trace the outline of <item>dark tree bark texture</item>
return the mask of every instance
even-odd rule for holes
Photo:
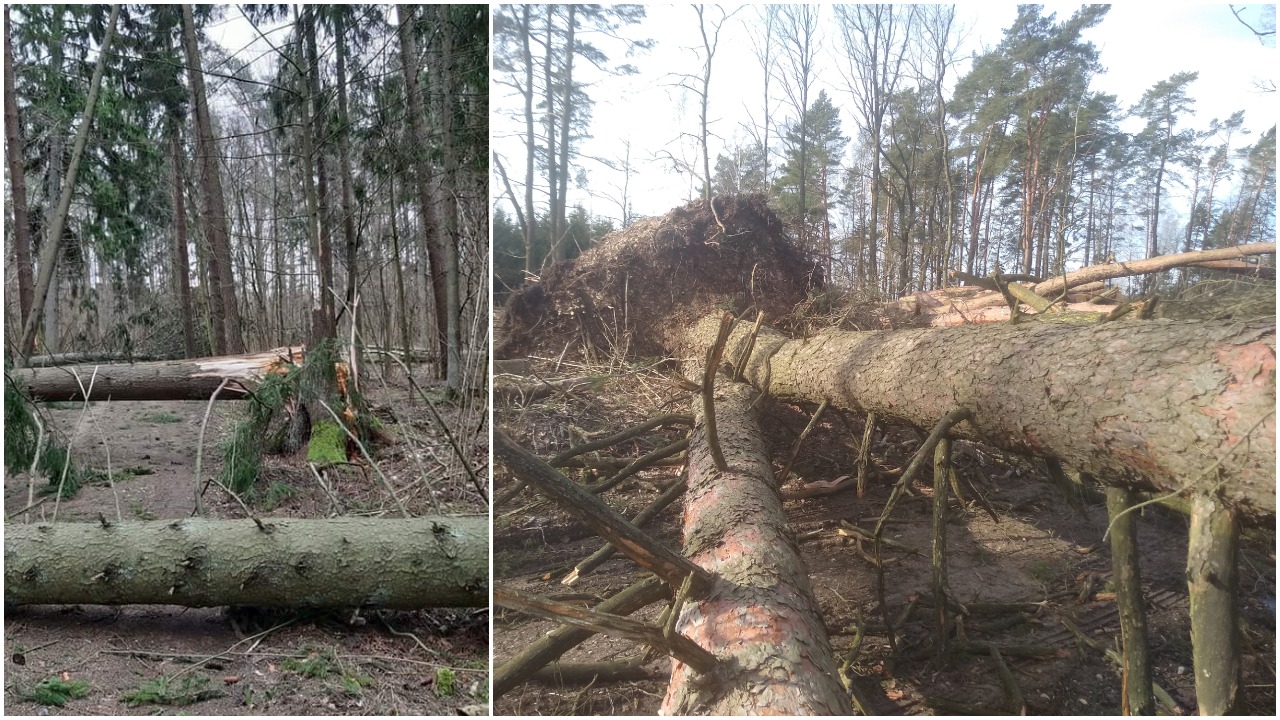
[[[11,525],[5,528],[5,604],[173,604],[194,607],[249,605],[272,607],[372,607],[406,609],[434,607],[478,607],[488,605],[488,518],[435,516],[410,519],[339,518],[323,520],[266,518],[264,532],[250,519],[222,521],[195,519],[118,523],[59,523],[51,525]]]
[[[685,604],[675,630],[713,653],[732,668],[720,683],[699,682],[698,674],[676,660],[661,712],[674,715],[711,714],[852,715],[849,696],[843,689],[822,618],[798,550],[787,531],[787,519],[775,487],[773,471],[757,423],[749,408],[754,392],[742,384],[728,385],[717,392],[716,409],[719,441],[729,470],[718,472],[707,443],[700,401],[694,403],[697,420],[690,446],[684,526],[684,555],[719,578],[713,593],[704,600]]]
[[[1275,517],[1275,472],[1275,325],[1273,320],[1227,323],[1181,320],[1082,324],[1049,322],[874,332],[830,332],[790,341],[774,331],[762,329],[744,373],[746,380],[780,398],[816,403],[827,400],[844,409],[876,412],[880,417],[926,429],[957,406],[972,410],[973,420],[956,432],[1006,451],[1060,460],[1109,484],[1164,493],[1190,491],[1214,494],[1242,516],[1257,522]],[[703,318],[692,330],[684,357],[701,357],[716,336],[719,314]],[[751,330],[741,323],[731,336],[724,357],[736,358]]]

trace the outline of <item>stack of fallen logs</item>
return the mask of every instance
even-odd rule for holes
[[[938,482],[948,476],[951,438],[976,440],[1003,451],[1044,459],[1052,469],[1107,485],[1114,569],[1122,629],[1123,711],[1153,713],[1156,695],[1149,664],[1133,512],[1142,493],[1185,500],[1191,519],[1187,564],[1197,699],[1201,713],[1224,714],[1240,707],[1241,654],[1236,604],[1238,543],[1242,525],[1270,524],[1275,518],[1275,327],[1273,319],[1222,324],[1193,320],[972,325],[879,332],[825,332],[794,341],[759,325],[735,324],[729,315],[705,317],[686,332],[687,382],[699,385],[687,451],[687,481],[671,491],[685,493],[684,553],[671,551],[603,502],[497,430],[494,452],[515,478],[544,494],[654,576],[588,611],[498,587],[496,603],[567,624],[495,671],[495,693],[500,695],[595,632],[629,638],[676,658],[662,712],[732,714],[767,710],[784,714],[849,713],[859,693],[844,687],[796,546],[789,539],[774,476],[755,414],[758,395],[867,413],[869,420],[902,424],[933,431],[904,472],[873,534],[878,556],[883,526],[903,488],[932,460]],[[940,629],[949,625],[944,553],[935,548],[935,596]],[[663,598],[675,598],[656,627],[621,617]],[[1096,281],[1097,276],[1039,283],[1035,292],[1056,292]],[[946,527],[946,485],[935,489],[935,524]]]

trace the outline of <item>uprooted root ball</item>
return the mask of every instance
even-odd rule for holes
[[[517,291],[495,318],[498,331],[497,357],[506,358],[538,352],[560,353],[568,343],[578,346],[585,357],[619,355],[658,356],[667,354],[686,324],[716,308],[741,313],[750,308],[761,309],[775,326],[805,300],[810,287],[822,284],[812,262],[792,244],[777,216],[768,208],[763,195],[714,197],[714,209],[705,201],[694,201],[661,217],[638,221],[624,230],[609,235],[577,259],[555,264],[540,280]]]

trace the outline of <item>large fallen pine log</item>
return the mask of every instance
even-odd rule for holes
[[[841,408],[876,412],[880,417],[927,429],[958,406],[972,410],[973,419],[956,433],[1008,451],[1060,460],[1109,484],[1166,493],[1194,490],[1213,493],[1254,522],[1274,517],[1276,505],[1275,321],[1220,323],[1197,321],[1154,320],[1137,323],[1032,323],[874,332],[829,332],[793,341],[762,328],[744,372],[746,380],[780,398],[816,403],[828,400]],[[685,357],[702,357],[717,335],[719,315],[700,320],[690,331]],[[750,329],[740,324],[731,335],[724,357],[734,362],[748,341]]]
[[[263,518],[265,532],[252,520],[186,520],[112,523],[59,523],[48,525],[6,525],[4,535],[4,595],[6,604],[172,604],[196,607],[243,605],[275,607],[374,607],[400,609],[486,606],[488,602],[488,517],[432,517],[405,519],[342,518],[322,520]]]
[[[13,369],[5,372],[35,401],[81,401],[85,399],[83,388],[90,393],[90,400],[138,401],[143,400],[208,400],[226,379],[218,399],[243,399],[268,374],[285,371],[290,365],[302,363],[302,347],[287,347],[243,355],[126,364],[84,365]]]
[[[691,560],[719,578],[710,597],[685,603],[675,629],[712,653],[730,668],[716,682],[708,682],[686,664],[676,660],[661,712],[668,715],[702,714],[852,715],[849,697],[843,688],[823,621],[809,582],[807,570],[787,529],[787,518],[775,487],[772,465],[750,406],[754,393],[743,385],[727,383],[716,391],[717,434],[728,469],[718,471],[707,442],[700,401],[694,403],[697,421],[690,444],[684,522],[684,554]]]

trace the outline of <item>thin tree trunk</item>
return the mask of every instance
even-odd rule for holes
[[[547,147],[546,151],[549,205],[548,212],[548,223],[550,231],[550,244],[549,253],[543,264],[545,268],[546,261],[555,262],[561,258],[557,255],[561,248],[559,233],[560,229],[557,224],[558,212],[558,176],[556,142],[555,94],[553,76],[553,57],[554,19],[559,5],[551,4],[546,6],[547,15],[544,60],[543,64],[544,78],[546,142]]]
[[[576,7],[572,4],[567,6],[566,45],[564,66],[562,82],[564,83],[560,111],[560,132],[558,172],[559,187],[557,195],[556,218],[555,222],[557,247],[556,254],[557,261],[566,259],[568,254],[567,193],[569,142],[574,108],[572,96],[573,85],[572,76],[573,66],[576,49],[574,37],[575,33]]]
[[[203,227],[209,243],[209,258],[214,287],[210,288],[210,304],[215,326],[215,352],[239,353],[244,349],[227,225],[228,220],[222,188],[218,152],[211,123],[191,5],[185,3],[182,7],[184,40],[197,130],[197,152],[200,161],[204,209]],[[219,305],[219,313],[213,316],[212,309],[215,304]]]
[[[394,273],[397,297],[397,313],[399,320],[401,345],[404,351],[404,362],[407,370],[411,372],[413,360],[411,343],[409,315],[401,262],[392,262]],[[389,176],[388,186],[393,257],[401,258],[397,217],[398,213],[398,206],[395,188],[394,173]]]
[[[328,200],[328,177],[323,144],[325,119],[323,99],[320,94],[318,49],[316,38],[316,8],[309,8],[303,13],[308,74],[308,94],[312,105],[311,126],[313,157],[316,176],[316,197],[318,228],[315,247],[315,255],[319,279],[318,314],[313,317],[311,343],[316,344],[322,341],[336,338],[335,286],[333,274],[332,242]]]
[[[524,4],[522,14],[522,46],[526,71],[525,102],[526,142],[525,207],[524,245],[525,249],[525,270],[527,277],[535,274],[539,266],[535,257],[536,217],[534,205],[534,180],[536,153],[536,139],[534,125],[533,102],[533,63],[531,49],[531,5]]]
[[[68,216],[76,184],[76,177],[92,124],[107,59],[116,28],[120,5],[113,5],[82,115],[57,210],[49,227],[48,238],[41,252],[39,275],[35,283],[33,301],[29,312],[25,319],[19,351],[20,358],[30,357],[34,349],[37,325],[44,312],[46,299],[53,281],[61,246],[61,239]]]
[[[437,28],[441,35],[439,43],[441,62],[439,71],[442,94],[440,118],[444,175],[442,184],[445,194],[445,230],[443,239],[444,251],[447,320],[446,325],[446,347],[447,363],[446,386],[456,392],[462,392],[462,354],[460,324],[461,317],[459,263],[458,253],[459,239],[458,205],[459,197],[458,178],[459,172],[454,129],[456,104],[453,47],[453,30],[449,19],[450,5],[435,5],[437,16]]]
[[[347,266],[347,284],[344,296],[349,309],[353,306],[358,279],[358,242],[354,222],[353,175],[349,134],[350,118],[348,108],[347,69],[347,45],[345,35],[345,23],[342,9],[336,7],[333,11],[337,72],[338,106],[340,132],[338,138],[341,181],[341,207]],[[356,324],[358,316],[352,313],[352,322]]]
[[[25,320],[31,310],[33,291],[33,279],[31,234],[25,173],[26,151],[19,121],[14,80],[14,67],[11,34],[10,6],[5,4],[3,17],[4,45],[4,115],[13,219],[14,251],[18,285],[19,317]]]
[[[59,248],[54,262],[59,262],[63,255],[62,243],[65,239],[60,236],[56,239],[49,235],[55,223],[55,215],[59,209],[52,202],[52,198],[60,198],[63,190],[63,163],[65,156],[65,139],[60,131],[56,131],[50,141],[50,153],[51,161],[47,175],[47,204],[44,227],[46,235],[44,242],[56,244]],[[40,319],[43,324],[43,340],[46,351],[52,354],[61,351],[58,316],[59,308],[60,273],[55,269],[47,294],[44,316]],[[57,66],[61,67],[61,60],[57,59]],[[60,51],[54,55],[61,55]]]
[[[173,255],[175,266],[173,270],[174,288],[178,301],[182,327],[185,357],[194,357],[196,353],[194,329],[191,300],[185,194],[185,176],[183,168],[182,146],[179,127],[176,118],[171,118],[169,125],[174,188],[173,193]]]
[[[424,232],[424,240],[430,263],[430,289],[434,302],[434,333],[441,359],[436,365],[438,379],[447,378],[448,326],[448,306],[445,273],[446,263],[444,245],[435,219],[435,207],[431,197],[432,168],[426,152],[431,145],[422,93],[418,76],[417,46],[414,31],[414,9],[404,5],[398,5],[400,51],[409,105],[410,120],[416,148],[418,193]]]

